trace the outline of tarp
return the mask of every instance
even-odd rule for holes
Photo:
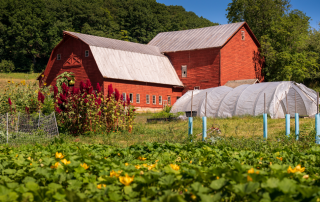
[[[235,88],[231,88],[226,86],[222,86],[203,90],[193,90],[192,111],[197,111],[197,116],[218,117],[223,118],[235,116],[240,116],[247,115],[258,116],[263,114],[264,110],[273,118],[284,118],[288,112],[292,118],[296,111],[301,116],[315,116],[317,108],[316,103],[317,95],[315,91],[301,84],[289,81],[283,81],[281,82],[267,82],[249,85],[241,85]],[[174,104],[171,110],[172,113],[180,112],[191,111],[191,99],[192,91],[188,91]]]

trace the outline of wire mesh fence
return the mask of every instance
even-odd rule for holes
[[[40,113],[32,115],[19,113],[17,114],[12,114],[6,113],[8,114],[0,114],[0,144],[5,144],[5,143],[13,145],[17,144],[38,143],[44,143],[50,140],[55,136],[59,135],[55,114],[53,113],[49,115],[44,115]]]

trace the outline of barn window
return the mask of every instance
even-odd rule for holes
[[[140,103],[140,94],[136,94],[136,103]]]
[[[187,65],[182,65],[182,77],[187,77]]]
[[[153,104],[156,104],[156,96],[154,94],[152,97],[153,100]]]
[[[159,96],[159,105],[162,105],[162,96]]]
[[[85,50],[85,57],[89,57],[89,50]]]
[[[57,60],[61,60],[61,54],[57,54]]]
[[[146,95],[146,103],[149,104],[150,104],[150,102],[149,95]]]
[[[126,93],[121,94],[123,95],[123,101],[126,101]]]
[[[200,90],[200,86],[196,86],[195,85],[194,90]]]
[[[130,103],[133,103],[133,94],[131,92],[129,95],[130,99]]]
[[[244,40],[245,40],[245,32],[243,31],[241,31],[241,39]]]
[[[171,105],[171,96],[168,96],[168,105]]]

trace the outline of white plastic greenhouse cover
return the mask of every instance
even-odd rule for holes
[[[222,86],[203,90],[193,90],[193,98],[192,111],[197,111],[198,116],[217,117],[223,118],[235,116],[251,115],[254,116],[262,115],[264,111],[264,93],[266,96],[266,113],[270,115],[273,118],[284,118],[284,115],[288,112],[293,118],[295,113],[295,105],[300,116],[314,116],[317,110],[316,103],[317,96],[315,91],[306,87],[305,85],[289,81],[284,81],[280,82],[267,82],[249,85],[248,84],[239,86],[235,88],[231,88],[226,86]],[[172,113],[180,112],[191,111],[191,99],[192,91],[189,91],[176,101],[171,110]],[[206,101],[206,92],[207,94],[207,104]],[[286,93],[287,95],[287,101],[286,98]],[[288,104],[288,110],[287,107],[287,102]]]

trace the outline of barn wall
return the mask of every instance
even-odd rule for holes
[[[250,35],[248,31],[249,28],[246,26],[242,26],[238,32],[231,38],[221,50],[221,85],[224,85],[227,81],[232,80],[253,79],[257,78],[261,81],[263,81],[263,77],[261,72],[263,65],[263,61],[260,59],[259,54],[258,46],[253,39],[253,36]],[[245,31],[245,40],[241,40],[241,31]]]
[[[209,49],[196,50],[188,51],[183,51],[166,53],[174,67],[178,75],[180,80],[182,81],[185,86],[183,93],[189,90],[193,90],[195,86],[200,86],[200,89],[205,89],[207,88],[219,86],[219,61],[220,63],[219,56],[219,48],[211,48]],[[187,77],[182,78],[182,65],[187,65]]]
[[[171,96],[171,105],[172,105],[176,102],[177,98],[182,96],[182,88],[173,88],[172,86],[168,85],[155,84],[142,82],[129,81],[113,79],[105,79],[104,82],[104,94],[107,95],[108,91],[108,85],[112,84],[113,89],[117,88],[118,89],[120,93],[126,93],[126,95],[133,94],[133,101],[132,105],[136,107],[147,108],[157,108],[161,109],[163,106],[159,104],[159,96],[162,96],[162,100],[167,100],[168,96]],[[136,103],[136,94],[140,94],[140,103]],[[146,95],[150,95],[150,104],[146,104]],[[152,96],[155,95],[156,97],[156,104],[152,104]]]
[[[45,71],[44,74],[47,79],[46,82],[49,85],[56,85],[56,77],[66,71],[75,73],[76,82],[74,86],[79,87],[80,81],[85,81],[89,78],[95,89],[96,83],[103,84],[103,77],[99,71],[88,45],[77,39],[67,35],[65,35],[62,42],[53,50]],[[85,50],[89,50],[89,57],[85,57]],[[61,60],[57,60],[57,54],[61,54]]]

